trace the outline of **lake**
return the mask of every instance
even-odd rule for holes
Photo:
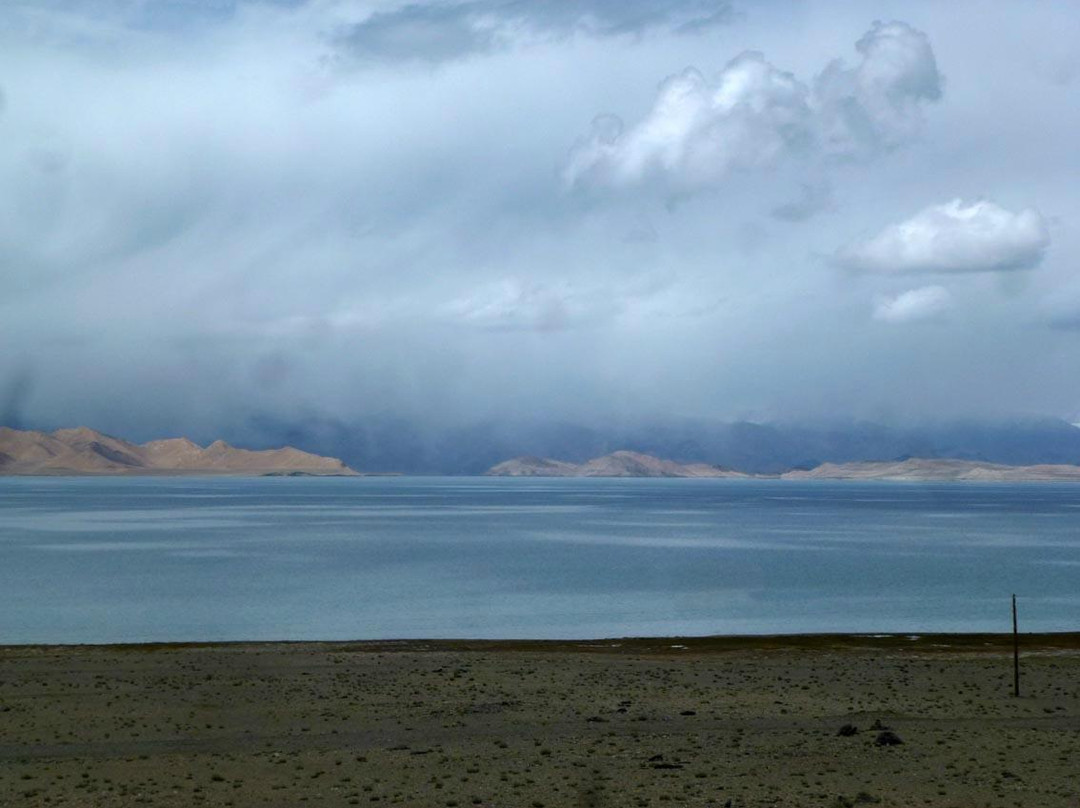
[[[1018,594],[1022,631],[1080,630],[1080,485],[632,479],[78,477],[74,478],[0,478],[0,644],[226,640],[430,638],[567,638],[726,633],[1010,631],[1010,594]]]

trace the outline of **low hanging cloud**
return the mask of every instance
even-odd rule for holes
[[[621,309],[612,296],[596,289],[582,288],[569,282],[553,283],[515,279],[506,279],[478,289],[450,301],[442,307],[441,313],[444,319],[455,324],[490,331],[529,331],[552,332],[587,326],[610,319]]]
[[[953,301],[950,292],[942,286],[933,285],[909,290],[893,297],[882,297],[876,302],[873,314],[875,320],[896,324],[927,320],[938,319],[953,306]]]
[[[834,260],[838,265],[851,270],[874,273],[911,274],[999,272],[1029,269],[1040,263],[1050,242],[1049,232],[1041,215],[1030,208],[1015,213],[986,200],[969,203],[955,199],[944,204],[927,207],[905,221],[889,226],[876,235],[843,248],[836,253]]]
[[[645,274],[630,279],[589,282],[568,279],[534,280],[506,278],[474,288],[441,305],[437,312],[438,319],[449,324],[485,331],[558,332],[597,327],[620,319],[639,323],[645,320],[695,318],[710,314],[718,303],[714,300],[687,292],[674,276]]]
[[[597,117],[592,132],[572,149],[563,173],[567,185],[629,186],[655,179],[675,190],[685,192],[719,184],[733,170],[771,167],[787,157],[798,156],[835,160],[867,159],[904,144],[919,132],[924,104],[940,99],[942,82],[928,36],[903,22],[877,23],[854,45],[862,58],[853,68],[835,59],[809,84],[769,63],[761,52],[747,51],[733,59],[711,80],[692,67],[663,81],[650,113],[629,128],[615,115]]]
[[[697,34],[730,22],[735,16],[729,4],[720,0],[590,0],[586,2],[567,2],[563,0],[470,0],[466,2],[411,3],[385,11],[379,11],[339,33],[335,40],[340,52],[360,62],[420,62],[434,64],[510,49],[516,42],[559,39],[576,34],[597,37],[642,34],[654,29],[680,34]]]

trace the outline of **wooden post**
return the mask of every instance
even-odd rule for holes
[[[1013,641],[1014,659],[1014,697],[1020,697],[1020,689],[1019,650],[1018,631],[1017,612],[1016,597],[1013,593],[1012,598]]]

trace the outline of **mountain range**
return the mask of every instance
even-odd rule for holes
[[[862,462],[843,464],[823,464],[812,470],[794,470],[781,475],[784,479],[877,480],[916,481],[960,481],[983,482],[1036,481],[1080,481],[1080,465],[1042,464],[1023,466],[1012,466],[972,461],[911,458],[903,461],[893,462]]]
[[[353,475],[357,473],[336,458],[320,456],[289,447],[260,451],[239,449],[219,440],[204,448],[185,438],[157,440],[137,445],[84,427],[57,430],[53,432],[24,431],[0,427],[0,475],[116,474],[135,475],[139,474],[334,475]]]
[[[794,469],[813,469],[823,464],[868,461],[901,461],[909,458],[950,459],[1006,465],[1080,464],[1080,429],[1063,420],[1048,418],[1021,418],[892,425],[862,421],[798,423],[760,423],[672,417],[631,423],[609,422],[595,423],[497,417],[457,426],[434,424],[400,414],[389,413],[346,419],[314,415],[286,419],[264,415],[247,416],[206,438],[225,433],[233,440],[251,446],[291,445],[310,452],[340,457],[353,468],[414,474],[482,474],[505,459],[522,456],[556,458],[576,465],[621,450],[762,474],[779,474]]]
[[[995,482],[1044,481],[1080,481],[1080,466],[1059,464],[1012,466],[974,461],[912,458],[901,461],[858,462],[843,464],[823,464],[811,470],[794,469],[780,474],[749,474],[706,464],[683,464],[629,451],[619,451],[581,464],[575,464],[546,458],[520,457],[497,464],[485,473],[489,476],[533,477],[649,477],[774,479],[795,480],[862,480]]]
[[[539,477],[661,477],[684,478],[713,478],[750,477],[747,474],[707,464],[683,464],[631,451],[618,451],[611,454],[590,460],[582,465],[544,458],[522,457],[499,463],[484,473],[488,476]]]
[[[962,424],[899,428],[868,424],[826,427],[674,422],[630,429],[582,427],[568,424],[489,422],[463,430],[428,433],[402,418],[359,422],[354,431],[342,422],[315,420],[293,425],[263,421],[233,431],[249,446],[289,446],[258,451],[239,449],[217,439],[204,447],[184,437],[136,444],[83,427],[46,432],[0,428],[0,474],[291,474],[352,475],[352,467],[417,474],[488,474],[508,476],[723,477],[762,476],[798,479],[910,479],[965,480],[1076,479],[1080,460],[1080,429],[1062,421],[1026,421],[992,424]]]

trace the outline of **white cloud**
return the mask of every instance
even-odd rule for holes
[[[665,178],[681,191],[715,183],[733,169],[771,165],[784,154],[810,143],[812,120],[806,85],[769,64],[760,53],[747,52],[731,60],[713,83],[692,67],[664,81],[650,115],[627,131],[614,115],[596,119],[591,137],[576,146],[563,175],[571,185],[582,180],[614,186],[632,185],[656,175]]]
[[[573,148],[563,174],[568,186],[584,184],[623,187],[658,178],[677,192],[719,184],[732,170],[770,167],[789,156],[798,155],[832,159],[866,158],[901,145],[916,134],[922,121],[922,104],[940,99],[942,80],[927,36],[902,22],[877,23],[855,44],[862,60],[850,69],[840,59],[831,62],[813,83],[813,91],[791,73],[776,68],[759,52],[747,51],[730,61],[713,81],[692,67],[663,81],[650,113],[628,129],[618,117],[607,115],[595,119],[592,133]]]
[[[904,323],[937,318],[952,307],[952,296],[946,288],[934,285],[908,290],[894,297],[882,297],[876,302],[873,315],[875,319],[891,323]]]
[[[1033,209],[1013,213],[990,201],[964,202],[958,198],[946,203],[928,207],[907,220],[890,226],[871,238],[850,245],[838,251],[834,259],[841,266],[859,271],[902,274],[937,273],[964,273],[1006,271],[1030,268],[1038,264],[1051,240],[1043,218]]]

